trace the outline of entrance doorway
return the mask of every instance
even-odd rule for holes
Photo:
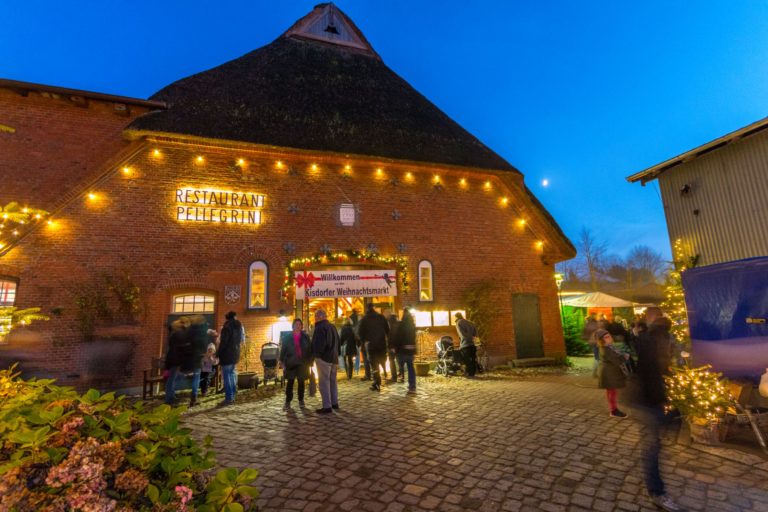
[[[539,299],[537,295],[533,294],[513,294],[513,315],[515,334],[517,359],[544,357],[543,347],[543,341],[540,318]]]
[[[387,317],[395,312],[394,297],[349,297],[329,298],[311,299],[299,304],[299,308],[303,310],[303,315],[307,321],[304,323],[307,325],[314,320],[313,316],[313,312],[318,309],[323,309],[326,313],[329,321],[338,327],[342,326],[344,321],[352,314],[353,310],[357,311],[360,318],[365,314],[368,304],[373,304],[377,311]]]

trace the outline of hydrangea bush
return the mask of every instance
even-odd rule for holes
[[[190,512],[242,512],[256,509],[255,500],[259,491],[250,484],[258,477],[255,470],[224,469],[214,473],[214,453],[210,450],[211,440],[208,436],[202,446],[191,437],[190,430],[179,426],[182,409],[163,405],[151,407],[142,402],[133,403],[122,396],[91,390],[81,396],[71,388],[58,386],[51,380],[22,380],[12,369],[0,371],[0,512],[38,510],[42,512],[76,511],[89,512],[115,511]]]

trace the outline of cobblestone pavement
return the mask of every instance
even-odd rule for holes
[[[379,395],[358,380],[339,382],[341,410],[325,417],[314,414],[320,398],[307,398],[307,408],[282,412],[283,395],[261,397],[257,400],[188,416],[186,422],[200,436],[213,435],[220,465],[258,468],[261,510],[324,511],[506,511],[529,510],[560,511],[641,511],[656,510],[645,494],[639,462],[639,430],[634,421],[609,418],[602,391],[576,385],[569,378],[519,379],[485,377],[473,381],[433,377],[420,380],[418,395],[406,396],[403,384],[385,386]],[[662,455],[662,470],[670,495],[691,511],[768,511],[768,462],[731,460],[673,442],[675,432],[669,432]]]

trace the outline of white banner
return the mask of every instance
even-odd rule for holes
[[[396,270],[317,270],[315,271],[304,271],[295,273],[296,299],[301,300],[316,298],[333,298],[349,296],[365,297],[388,296],[397,296]]]

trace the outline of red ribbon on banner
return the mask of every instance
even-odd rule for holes
[[[296,279],[296,283],[297,287],[302,288],[300,287],[313,288],[316,278],[311,272],[307,273],[305,270],[302,274],[297,275]]]

